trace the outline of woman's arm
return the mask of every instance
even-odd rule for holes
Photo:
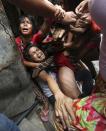
[[[61,92],[61,90],[60,90],[58,85],[56,81],[47,73],[43,70],[43,71],[40,72],[39,77],[43,80],[47,82],[50,89],[53,93],[55,96],[58,91]]]
[[[76,27],[75,27],[71,25],[70,26],[70,30],[74,33],[82,33],[86,31],[86,28]]]
[[[71,47],[73,42],[72,43],[73,35],[73,34],[70,30],[67,35],[67,38],[65,42],[64,43],[64,47],[66,48],[70,48]]]
[[[70,30],[77,33],[84,33],[86,30],[86,28],[82,28],[78,27],[80,28],[74,28]]]
[[[54,17],[55,11],[54,7],[55,9],[55,7],[52,3],[47,0],[8,0],[8,1],[17,6],[21,8],[22,10],[27,11],[27,12],[35,15],[35,14],[43,16],[47,16]]]
[[[56,117],[57,115],[60,119],[65,129],[67,126],[69,129],[71,125],[71,121],[76,122],[76,120],[72,107],[71,108],[72,99],[64,95],[59,88],[59,87],[56,81],[49,75],[44,71],[41,71],[39,75],[39,77],[43,80],[47,82],[50,89],[53,93],[55,97],[56,101],[55,103],[55,107]],[[67,105],[66,103],[67,101]]]
[[[34,68],[39,66],[40,64],[41,63],[36,63],[25,60],[23,60],[23,64],[27,67]]]

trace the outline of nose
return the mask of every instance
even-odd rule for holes
[[[24,26],[28,25],[27,24],[27,22],[24,22]]]
[[[39,57],[41,53],[40,52],[40,51],[37,51],[36,53]]]

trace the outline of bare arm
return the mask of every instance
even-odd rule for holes
[[[24,60],[23,59],[23,64],[27,67],[34,68],[39,66],[40,64],[41,63],[36,63]]]
[[[64,44],[65,49],[66,48],[70,48],[72,44],[73,33],[69,31],[68,34],[67,38]]]
[[[76,27],[75,27],[71,25],[70,26],[70,30],[73,32],[78,33],[82,33],[86,31],[86,28]]]
[[[75,28],[71,30],[74,32],[81,33],[85,32],[86,29],[84,28]]]
[[[60,90],[58,85],[56,81],[47,73],[45,71],[41,71],[39,75],[39,77],[43,80],[47,82],[50,89],[53,93],[55,96],[57,92],[60,91],[61,93],[61,90]]]
[[[42,16],[49,16],[54,17],[55,11],[55,7],[52,3],[47,0],[8,0],[8,1],[24,10],[30,13],[35,15],[36,14]]]
[[[60,22],[69,23],[70,23],[76,20],[73,18],[77,16],[71,12],[66,12],[58,8],[59,7],[52,4],[52,3],[47,0],[8,0],[8,1],[17,6],[25,11],[26,11],[31,14],[36,15],[38,15],[46,17],[51,17],[58,20],[58,19],[62,21]]]
[[[72,99],[64,95],[59,88],[59,87],[56,81],[44,71],[41,71],[39,75],[39,77],[48,83],[49,87],[53,93],[55,97],[56,100],[55,105],[55,110],[56,114],[60,119],[65,129],[66,127],[70,128],[71,124],[71,121],[74,121],[75,123],[76,119],[77,118],[75,118],[73,110],[71,105],[72,101]]]

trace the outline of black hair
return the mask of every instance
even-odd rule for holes
[[[34,17],[30,15],[23,15],[19,17],[19,25],[20,27],[20,23],[25,19],[26,16],[31,22],[32,26],[32,33],[34,34],[36,31],[36,27],[34,19]],[[19,31],[19,33],[20,33],[20,32]]]
[[[26,44],[26,47],[24,49],[23,55],[25,59],[29,61],[33,61],[31,58],[31,57],[28,52],[30,51],[28,50],[32,47],[37,47],[45,54],[46,58],[51,57],[49,56],[54,56],[55,54],[59,52],[64,51],[64,49],[63,45],[60,40],[56,41],[47,42],[49,43],[46,45],[42,45],[44,44],[40,43],[36,45],[34,45],[31,43],[30,42]]]
[[[40,47],[40,48],[39,47],[38,45],[33,45],[33,44],[29,42],[30,43],[27,43],[24,49],[23,53],[23,57],[27,60],[29,61],[33,61],[30,55],[29,54],[29,50],[31,47],[35,47],[39,48],[40,50],[43,50],[41,51],[45,53],[44,54],[46,53],[44,52],[43,48]]]

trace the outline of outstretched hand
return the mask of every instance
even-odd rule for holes
[[[66,128],[70,131],[71,128],[72,130],[72,123],[74,123],[75,125],[76,121],[76,120],[72,105],[73,101],[72,99],[64,95],[63,93],[59,92],[55,95],[56,102],[55,105],[55,109],[56,115],[60,120],[61,121],[64,128],[65,130]]]

